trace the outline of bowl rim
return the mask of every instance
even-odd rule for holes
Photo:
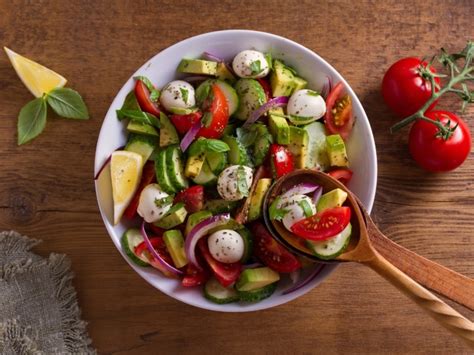
[[[368,143],[373,153],[371,158],[373,174],[372,173],[373,183],[368,192],[368,196],[369,204],[365,207],[369,213],[373,207],[377,185],[378,171],[377,153],[372,129],[366,113],[358,97],[345,79],[334,67],[312,50],[290,39],[268,32],[243,29],[229,29],[208,32],[185,38],[161,50],[143,63],[125,82],[115,96],[110,105],[104,117],[97,140],[94,163],[94,177],[104,164],[105,159],[99,157],[99,146],[101,141],[106,133],[104,123],[108,116],[114,111],[120,97],[127,88],[129,82],[159,56],[166,56],[167,52],[185,44],[187,41],[197,41],[207,37],[226,35],[228,36],[253,35],[284,42],[295,47],[309,56],[320,62],[334,76],[340,81],[344,83],[345,87],[360,108],[361,114],[357,119],[365,124],[369,133],[368,138]],[[336,268],[339,264],[326,264],[323,269],[318,280],[311,287],[307,287],[294,292],[293,297],[282,297],[262,306],[258,303],[239,308],[231,307],[225,307],[229,305],[207,304],[198,301],[179,298],[172,292],[162,289],[151,282],[125,254],[113,237],[116,233],[113,228],[114,227],[108,220],[105,212],[100,203],[98,180],[94,182],[97,202],[103,223],[113,243],[121,255],[137,274],[153,287],[175,300],[195,307],[212,311],[241,313],[239,312],[245,312],[258,311],[276,307],[294,300],[302,296],[315,288],[329,276]]]

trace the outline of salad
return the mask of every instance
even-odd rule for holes
[[[351,233],[342,189],[323,194],[317,186],[296,186],[277,198],[266,212],[262,210],[263,201],[268,190],[275,180],[296,169],[316,169],[324,171],[347,183],[351,177],[345,144],[354,123],[351,99],[340,82],[333,86],[330,80],[321,88],[307,88],[308,82],[283,61],[256,50],[245,50],[235,55],[231,64],[209,53],[198,59],[182,59],[177,68],[177,78],[158,90],[147,77],[135,76],[135,87],[127,96],[117,116],[124,124],[129,135],[126,146],[112,153],[110,159],[111,178],[115,225],[125,218],[136,226],[125,232],[121,240],[123,249],[131,260],[139,266],[155,268],[166,277],[175,278],[185,287],[202,287],[204,297],[219,304],[239,301],[256,302],[268,297],[274,293],[281,278],[289,274],[294,283],[285,293],[292,292],[306,284],[318,274],[320,267],[295,255],[274,240],[262,221],[262,214],[267,213],[291,232],[307,241],[313,252],[322,259],[332,259],[345,249]],[[323,228],[335,216],[339,218],[337,228]],[[301,272],[310,267],[310,272]]]

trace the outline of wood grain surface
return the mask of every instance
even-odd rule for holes
[[[387,130],[396,119],[383,104],[380,93],[381,77],[390,64],[401,57],[431,55],[442,45],[452,50],[462,48],[466,40],[474,38],[474,1],[227,1],[70,1],[0,1],[0,43],[49,67],[68,78],[70,86],[81,92],[90,109],[91,119],[82,123],[51,117],[43,134],[29,145],[16,146],[16,124],[18,111],[32,97],[16,76],[5,55],[0,55],[0,229],[14,229],[44,241],[38,249],[42,255],[53,251],[68,254],[72,260],[79,300],[95,347],[103,354],[205,354],[270,353],[274,354],[351,353],[469,353],[464,344],[447,332],[374,272],[360,265],[344,264],[320,287],[291,303],[258,313],[230,314],[209,312],[179,303],[154,289],[132,271],[115,249],[102,223],[97,207],[92,177],[95,146],[102,120],[117,91],[134,71],[151,56],[179,40],[208,31],[233,28],[243,28],[270,32],[290,38],[315,51],[331,63],[349,82],[362,101],[372,125],[378,152],[379,172],[377,194],[373,214],[382,231],[398,243],[422,255],[470,277],[474,277],[474,158],[472,154],[461,168],[449,174],[434,175],[423,172],[410,159],[406,146],[406,133],[391,136]],[[464,118],[474,128],[474,109],[469,109]],[[472,320],[474,313],[455,305],[459,311]],[[446,106],[455,105],[448,100]]]

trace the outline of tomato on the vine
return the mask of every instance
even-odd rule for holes
[[[470,153],[471,147],[471,135],[468,127],[465,122],[453,113],[445,111],[430,111],[424,115],[432,120],[439,120],[443,125],[447,125],[449,120],[449,127],[454,130],[451,136],[446,140],[438,134],[439,130],[434,124],[423,120],[419,120],[413,124],[410,131],[409,140],[409,149],[414,160],[423,168],[432,172],[441,172],[453,170],[462,164]]]
[[[407,117],[415,113],[422,108],[431,96],[432,89],[430,80],[422,76],[421,71],[425,70],[429,70],[433,73],[437,72],[431,65],[427,69],[428,63],[413,57],[402,59],[394,63],[387,71],[384,76],[382,84],[382,94],[385,101],[392,111],[402,118]],[[438,86],[440,82],[438,77],[434,77],[434,81]],[[428,110],[433,109],[437,102],[434,102]],[[439,90],[435,86],[435,91]]]
[[[349,136],[354,124],[354,117],[352,111],[352,101],[349,95],[344,93],[343,83],[339,82],[332,90],[327,97],[326,104],[325,124],[327,131],[331,134],[339,134],[343,139],[347,139]]]

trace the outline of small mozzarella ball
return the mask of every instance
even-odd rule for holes
[[[160,101],[163,106],[166,110],[170,111],[174,108],[179,108],[184,109],[194,107],[196,103],[195,100],[195,91],[192,85],[185,81],[180,80],[176,80],[169,83],[162,89],[160,97]]]
[[[326,112],[326,104],[322,96],[313,90],[303,89],[295,92],[290,98],[287,107],[287,114],[294,116],[304,117],[310,119],[306,122],[317,120],[324,116]]]
[[[150,184],[144,188],[140,195],[139,204],[137,209],[137,213],[148,223],[152,223],[157,221],[160,219],[168,212],[172,205],[171,203],[167,204],[162,204],[158,206],[156,202],[168,197],[169,195],[165,192],[161,190],[158,184]]]
[[[310,208],[312,213],[312,215],[316,214],[316,207],[313,202],[307,195],[298,194],[282,199],[277,205],[277,207],[288,211],[283,218],[282,222],[287,230],[291,231],[291,226],[295,223],[301,220],[306,218],[304,210],[301,206],[301,201],[305,201]]]
[[[218,231],[209,236],[208,241],[208,245],[210,253],[214,259],[224,263],[234,263],[240,261],[244,253],[244,243],[243,239],[239,234],[233,230],[225,229],[224,230]]]
[[[244,50],[235,56],[232,64],[234,72],[241,78],[261,78],[266,76],[269,72],[269,66],[264,54],[258,51],[254,50]]]
[[[238,189],[238,170],[241,166],[244,170],[246,182],[249,190],[252,184],[253,178],[253,173],[252,169],[246,166],[240,165],[234,165],[228,167],[224,170],[223,170],[219,176],[217,184],[217,189],[219,194],[224,200],[231,201],[237,201],[245,197]]]

